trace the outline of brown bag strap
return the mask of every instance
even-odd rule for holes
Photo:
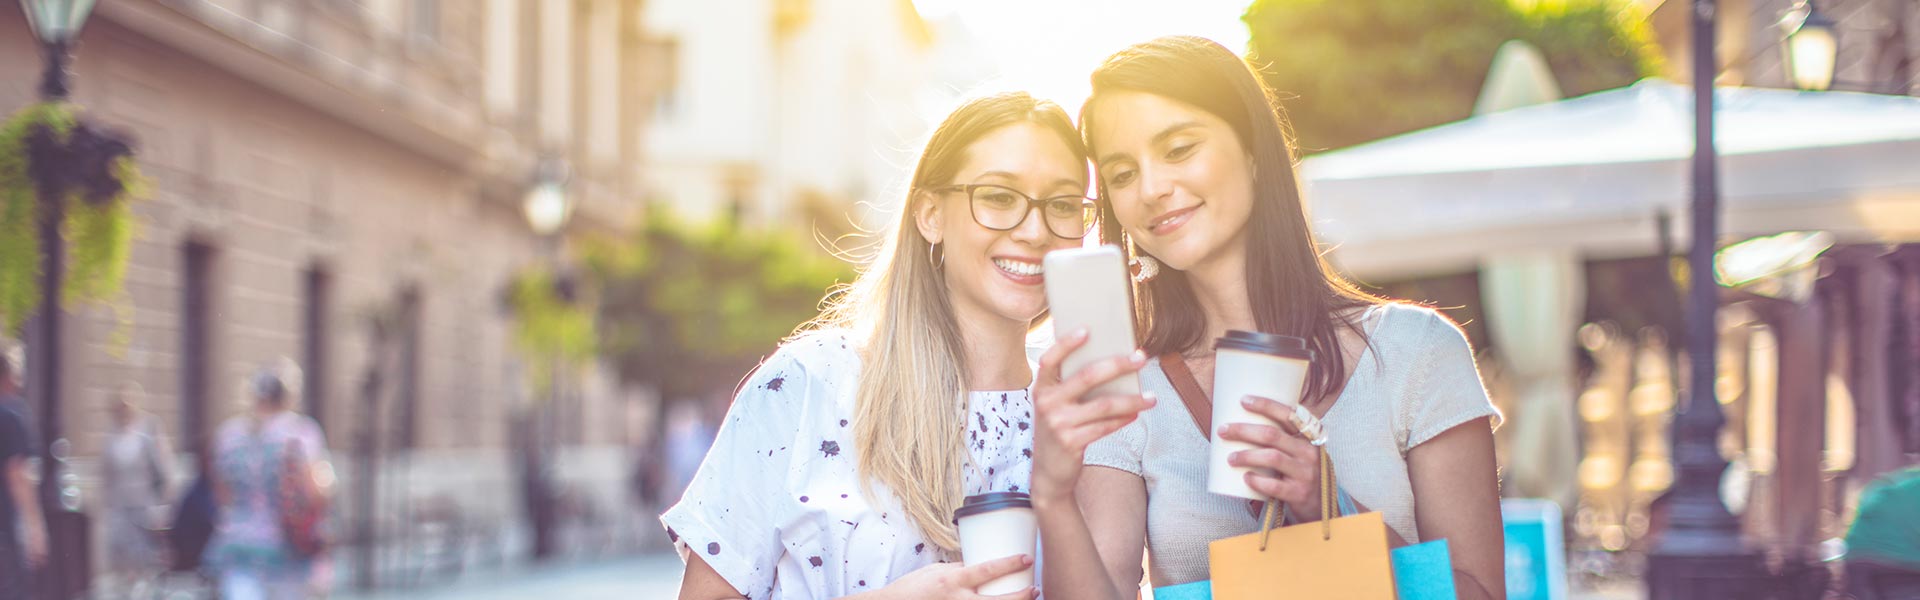
[[[1203,437],[1211,438],[1211,402],[1178,352],[1165,354],[1159,357],[1160,366],[1188,410],[1193,422],[1199,429]]]

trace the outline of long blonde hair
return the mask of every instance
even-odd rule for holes
[[[892,234],[881,234],[879,247],[853,283],[830,298],[821,316],[800,329],[844,328],[859,345],[862,365],[853,421],[855,449],[863,484],[871,498],[873,483],[884,485],[899,501],[902,509],[927,540],[949,552],[959,547],[952,515],[964,497],[963,473],[970,456],[963,442],[967,407],[967,372],[958,325],[934,248],[913,224],[921,202],[932,198],[921,191],[951,184],[966,156],[966,148],[988,132],[1017,123],[1035,123],[1057,134],[1078,159],[1086,155],[1068,114],[1056,104],[1018,91],[981,97],[962,104],[934,130],[920,158]]]

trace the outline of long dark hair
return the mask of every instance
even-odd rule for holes
[[[1364,337],[1365,333],[1347,309],[1385,302],[1339,276],[1324,259],[1307,221],[1295,170],[1291,136],[1276,98],[1241,57],[1213,41],[1191,36],[1168,36],[1133,45],[1109,57],[1092,75],[1092,95],[1081,110],[1081,126],[1089,148],[1093,147],[1094,106],[1102,94],[1123,91],[1142,92],[1178,101],[1207,112],[1228,123],[1254,162],[1254,201],[1248,225],[1246,275],[1250,305],[1259,331],[1306,338],[1315,355],[1304,398],[1311,404],[1327,399],[1343,385],[1346,358],[1339,345],[1339,329],[1345,327]],[[1168,268],[1147,283],[1134,285],[1136,319],[1144,350],[1153,355],[1194,350],[1203,346],[1207,323],[1185,273]],[[1120,241],[1130,253],[1143,253],[1122,232],[1109,201],[1104,179],[1098,178],[1103,239]]]

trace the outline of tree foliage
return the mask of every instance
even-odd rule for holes
[[[784,232],[742,229],[729,222],[688,224],[667,215],[656,217],[628,238],[589,241],[585,254],[588,272],[600,294],[600,339],[604,353],[624,381],[654,385],[669,399],[729,391],[765,355],[798,326],[814,317],[826,292],[837,283],[850,280],[854,273],[848,264],[811,249],[807,239]]]
[[[1308,153],[1338,148],[1466,118],[1471,112],[1497,48],[1508,40],[1525,40],[1542,50],[1564,94],[1574,96],[1626,85],[1659,71],[1661,58],[1643,10],[1628,0],[1255,0],[1244,17],[1251,31],[1250,57],[1280,96],[1302,149]]]

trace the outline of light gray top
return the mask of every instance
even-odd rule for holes
[[[1339,486],[1356,501],[1383,515],[1387,524],[1410,544],[1419,542],[1406,457],[1410,449],[1460,424],[1491,416],[1497,426],[1500,417],[1482,385],[1466,338],[1453,323],[1428,308],[1392,303],[1368,309],[1361,320],[1371,342],[1346,385],[1323,420]],[[1206,492],[1209,437],[1202,434],[1157,361],[1151,361],[1140,374],[1142,387],[1162,400],[1133,423],[1088,447],[1084,464],[1114,468],[1143,477],[1148,492],[1147,539],[1153,587],[1161,587],[1208,579],[1208,544],[1215,540],[1257,531],[1259,524],[1245,500]]]

